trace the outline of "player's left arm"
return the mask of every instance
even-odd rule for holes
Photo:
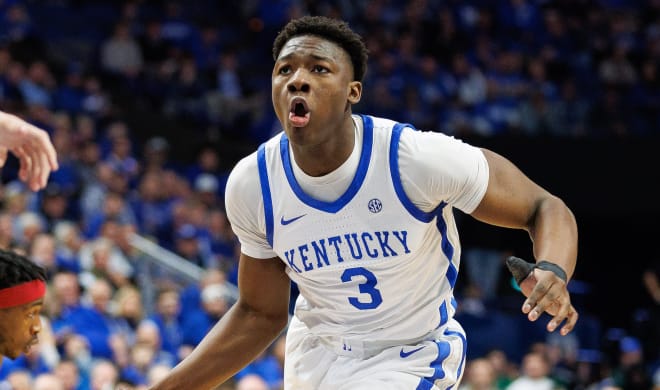
[[[537,268],[521,284],[521,289],[527,298],[523,305],[523,310],[531,321],[535,321],[544,311],[553,316],[547,327],[548,331],[554,331],[561,322],[567,320],[561,329],[561,334],[566,334],[574,328],[578,315],[570,300],[567,284],[573,274],[576,265],[578,232],[574,215],[563,201],[531,180],[509,160],[489,150],[483,149],[489,168],[489,182],[486,192],[478,206],[470,215],[483,222],[499,226],[527,230],[533,243],[533,253],[537,262],[544,260],[555,264],[566,273],[566,282],[554,272]]]

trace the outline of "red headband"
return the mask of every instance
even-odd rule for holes
[[[38,279],[13,286],[8,288],[0,289],[0,309],[4,309],[22,305],[35,301],[44,297],[46,290],[46,285],[44,281]]]

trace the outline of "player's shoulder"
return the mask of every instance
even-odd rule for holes
[[[384,130],[389,131],[395,126],[399,123],[398,122],[390,119],[381,117],[373,116],[368,116],[372,123],[374,131],[380,131]]]
[[[259,180],[257,156],[257,151],[255,151],[250,154],[240,159],[232,169],[229,175],[226,186],[226,194],[239,193],[245,193],[245,191],[256,190],[259,188]]]
[[[264,143],[256,150],[239,160],[232,169],[229,175],[226,192],[234,192],[243,193],[246,191],[256,191],[260,192],[259,169],[259,164],[258,160],[259,148],[265,148],[268,154],[278,150],[281,134],[278,134]]]

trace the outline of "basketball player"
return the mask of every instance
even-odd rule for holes
[[[14,359],[23,353],[27,353],[33,345],[38,344],[38,335],[41,330],[40,314],[43,304],[43,299],[46,291],[45,274],[43,269],[26,258],[13,252],[0,249],[0,366],[2,362],[2,355]]]
[[[58,169],[58,165],[56,152],[46,131],[38,128],[11,114],[0,111],[0,168],[4,166],[9,152],[13,153],[20,162],[19,178],[27,184],[31,190],[38,191],[46,186],[50,173]]]
[[[459,267],[460,245],[452,211],[455,207],[485,223],[529,231],[538,264],[522,280],[527,298],[522,310],[533,322],[545,311],[553,316],[547,326],[548,331],[571,332],[578,318],[565,286],[576,264],[577,234],[575,218],[563,202],[530,180],[506,159],[493,152],[474,147],[440,133],[417,131],[410,125],[365,115],[353,115],[351,107],[360,101],[368,56],[363,41],[344,22],[320,17],[305,17],[289,22],[273,42],[272,103],[284,130],[236,165],[228,180],[226,202],[228,215],[241,244],[239,280],[240,299],[196,348],[156,389],[210,389],[232,376],[262,351],[287,326],[290,279],[301,289],[294,315],[288,326],[284,380],[286,389],[304,390],[443,389],[458,387],[464,368],[467,341],[463,329],[453,318],[456,307],[453,291]]]

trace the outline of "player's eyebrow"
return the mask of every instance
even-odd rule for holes
[[[328,61],[328,62],[332,61],[332,58],[327,56],[323,56],[318,54],[308,54],[310,55],[305,55],[312,58],[315,60],[320,61]],[[301,55],[295,52],[291,52],[278,58],[277,61],[288,60],[294,57],[299,56]]]
[[[44,303],[43,299],[39,299],[29,304],[28,309],[31,309],[37,306],[43,305]]]

